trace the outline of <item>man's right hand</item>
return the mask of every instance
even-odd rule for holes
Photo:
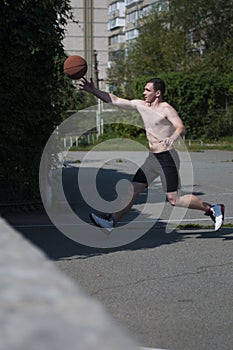
[[[92,77],[89,82],[85,77],[82,78],[80,79],[77,84],[78,90],[83,90],[92,94],[98,98],[105,102],[109,103],[113,102],[111,100],[110,94],[106,92],[100,90],[95,87]]]
[[[78,86],[78,90],[82,90],[86,91],[90,93],[93,93],[95,89],[95,86],[92,78],[91,77],[89,82],[86,78],[82,78],[78,81],[77,86]]]

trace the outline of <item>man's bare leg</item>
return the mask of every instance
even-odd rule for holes
[[[217,204],[211,205],[208,203],[204,202],[198,197],[192,194],[189,194],[181,196],[176,192],[170,192],[166,194],[169,201],[171,205],[175,206],[182,207],[204,211],[206,215],[210,216],[213,221],[215,225],[215,231],[218,231],[222,226],[224,219],[224,214],[225,208],[223,204]],[[136,199],[139,194],[145,189],[146,185],[141,183],[136,183],[134,182],[126,195],[122,197],[123,204],[128,201],[130,195],[130,200],[128,204],[121,210],[111,214],[109,218],[102,218],[94,214],[95,213],[90,214],[91,219],[95,225],[103,228],[109,232],[111,232],[117,221],[130,210]]]
[[[104,229],[108,234],[111,232],[117,221],[130,210],[136,199],[139,194],[140,193],[146,188],[146,184],[133,182],[132,181],[131,185],[128,190],[125,194],[121,199],[121,201],[123,209],[111,214],[106,218],[102,218],[99,216],[93,213],[90,214],[90,218],[95,225]],[[129,203],[128,204],[124,207],[125,203]]]
[[[192,194],[182,195],[184,196],[179,196],[177,192],[171,192],[166,194],[169,201],[171,204],[176,206],[205,211],[207,213],[211,206],[209,203],[204,202],[198,197]],[[117,222],[118,221],[126,214],[127,214],[135,202],[135,201],[137,197],[146,187],[146,185],[142,183],[138,183],[134,182],[132,183],[133,189],[133,193],[131,201],[129,202],[127,206],[118,212],[113,213],[112,215],[113,219]]]
[[[169,192],[171,193],[167,193],[167,198],[171,204],[175,206],[182,207],[199,210],[207,212],[210,208],[211,206],[209,203],[205,202],[204,202],[198,197],[192,194],[188,194],[180,196],[179,195],[177,192]]]
[[[215,231],[217,231],[221,228],[224,221],[224,216],[225,208],[224,204],[217,204],[211,205],[208,203],[204,202],[198,197],[192,194],[182,195],[184,196],[179,196],[177,192],[169,192],[171,193],[167,193],[167,197],[170,203],[175,206],[188,208],[193,209],[201,210],[205,212],[205,215],[210,216],[215,225]]]
[[[128,204],[128,205],[121,210],[112,214],[112,217],[116,222],[120,220],[120,218],[124,216],[127,212],[128,213],[131,208],[135,202],[136,199],[139,194],[146,188],[146,184],[142,183],[134,182],[132,182],[131,191],[129,190],[131,193],[129,193],[130,197],[133,196]],[[132,192],[133,190],[133,194]]]

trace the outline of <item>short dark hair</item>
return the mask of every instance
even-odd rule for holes
[[[148,81],[146,82],[149,83],[153,83],[153,87],[155,91],[160,90],[163,96],[165,93],[166,87],[164,81],[162,79],[158,78],[153,78]]]

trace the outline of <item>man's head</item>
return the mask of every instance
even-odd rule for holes
[[[162,97],[165,93],[165,89],[166,90],[165,84],[163,80],[159,78],[153,78],[146,82],[149,83],[153,83],[153,87],[155,92],[159,90],[160,92],[161,90]]]
[[[144,89],[144,93],[143,94],[146,102],[150,104],[157,100],[157,99],[161,101],[163,100],[163,96],[165,92],[165,85],[164,81],[159,78],[153,78],[148,81],[147,82]]]

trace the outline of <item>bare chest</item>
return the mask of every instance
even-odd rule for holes
[[[163,112],[163,111],[147,108],[141,110],[140,113],[144,123],[145,129],[146,131],[155,132],[161,132],[166,130],[168,131],[171,127],[172,129],[172,125],[170,122],[166,117],[166,116]]]

